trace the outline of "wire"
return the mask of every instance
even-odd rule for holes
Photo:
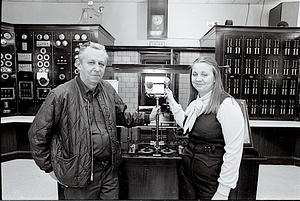
[[[248,3],[247,6],[247,13],[245,23],[246,26],[248,22],[249,13],[250,7],[250,3]]]
[[[263,3],[260,17],[260,27],[261,25],[262,16],[263,12],[265,3],[265,0],[263,0]]]

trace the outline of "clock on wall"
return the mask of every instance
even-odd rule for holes
[[[148,39],[166,39],[167,37],[167,23],[168,5],[168,1],[166,0],[148,0],[148,18],[147,35]]]
[[[164,31],[164,16],[162,15],[152,15],[151,20],[151,24],[150,35],[159,37],[162,36],[162,35]]]
[[[163,20],[164,16],[162,15],[152,15],[152,22],[153,28],[152,26],[153,31],[155,29],[162,29],[160,28],[163,23]]]

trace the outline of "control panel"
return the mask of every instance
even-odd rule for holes
[[[16,113],[17,109],[17,96],[16,77],[15,54],[15,35],[13,29],[13,27],[8,25],[3,25],[1,28],[1,115],[6,116]]]
[[[5,23],[1,27],[1,114],[5,116],[14,115],[35,115],[41,105],[51,90],[61,84],[75,77],[78,73],[75,61],[78,58],[79,46],[88,41],[98,42],[105,41],[110,41],[111,43],[102,45],[112,45],[115,39],[107,33],[100,35],[104,33],[101,26],[87,25],[28,25],[24,24],[16,25]],[[104,40],[101,38],[110,36],[110,38]]]
[[[78,60],[78,55],[80,47],[80,46],[88,41],[92,40],[92,35],[88,33],[84,32],[80,31],[82,32],[74,32],[72,35],[72,62],[73,68],[72,73],[72,77],[74,77],[80,72],[78,72],[76,60]]]
[[[55,87],[65,82],[66,81],[71,79],[71,46],[72,42],[71,33],[69,32],[63,31],[53,32],[53,87]]]

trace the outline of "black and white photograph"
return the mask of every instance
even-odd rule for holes
[[[232,200],[300,200],[300,0],[1,0],[1,175],[0,200]]]

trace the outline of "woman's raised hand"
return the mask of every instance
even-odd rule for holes
[[[173,93],[169,88],[165,88],[165,91],[164,89],[166,99],[169,103],[173,101],[174,100]]]

